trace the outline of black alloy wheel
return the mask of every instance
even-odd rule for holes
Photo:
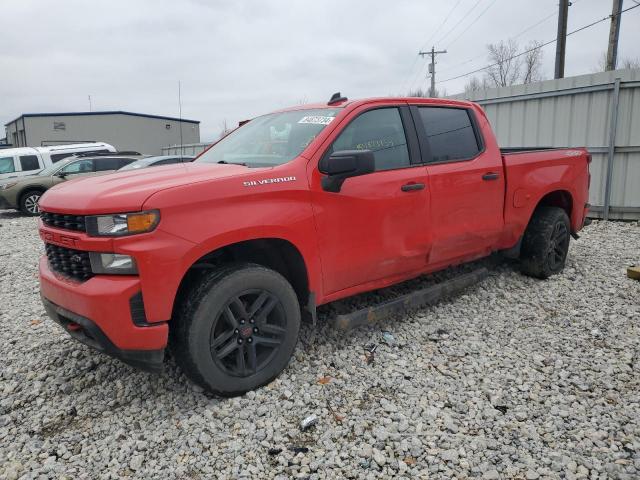
[[[212,356],[224,371],[231,375],[242,377],[250,376],[263,369],[271,361],[281,344],[286,333],[286,319],[281,302],[269,291],[261,289],[247,290],[232,298],[219,314],[211,329],[210,339],[211,351]]]
[[[174,317],[169,325],[170,346],[181,369],[191,380],[210,392],[224,396],[235,396],[269,383],[288,365],[296,346],[300,324],[301,314],[298,298],[292,286],[280,273],[257,264],[237,263],[222,266],[195,274],[179,300]]]
[[[561,207],[541,206],[534,213],[525,231],[522,242],[520,259],[521,269],[524,274],[541,279],[546,279],[552,275],[560,273],[564,268],[568,252],[570,240],[570,223],[568,215]]]

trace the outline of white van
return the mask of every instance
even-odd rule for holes
[[[80,153],[97,153],[116,152],[116,150],[112,145],[102,142],[60,145],[45,147],[24,147],[18,148],[0,149],[0,180],[9,178],[35,174],[39,171],[69,156]]]

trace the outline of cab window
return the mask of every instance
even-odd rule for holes
[[[374,154],[376,171],[402,168],[410,166],[410,159],[404,130],[399,110],[395,108],[382,108],[365,112],[359,116],[348,125],[333,143],[330,152],[345,150],[371,150]]]
[[[434,107],[419,107],[419,111],[429,144],[433,162],[453,161],[470,159],[477,155],[481,150],[470,118],[468,110],[460,108]]]
[[[27,155],[25,156],[21,156],[19,157],[21,169],[23,171],[31,171],[40,169],[38,158],[36,155]]]
[[[13,157],[0,157],[0,174],[12,173],[15,172],[14,159]]]

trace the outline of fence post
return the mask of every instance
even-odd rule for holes
[[[603,212],[603,219],[608,222],[609,216],[611,196],[611,188],[612,182],[613,166],[615,155],[615,144],[617,128],[617,124],[619,101],[620,87],[621,79],[617,77],[614,82],[614,86],[612,98],[608,149],[606,178],[604,203]]]

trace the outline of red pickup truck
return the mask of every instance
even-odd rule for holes
[[[69,182],[50,189],[41,199],[40,235],[47,248],[39,266],[42,298],[48,314],[78,340],[139,367],[158,371],[169,345],[184,373],[207,390],[223,395],[235,395],[268,383],[284,369],[294,351],[302,315],[313,318],[319,305],[504,251],[520,256],[523,273],[543,279],[563,269],[571,235],[581,230],[588,210],[589,156],[585,149],[559,149],[506,153],[500,151],[484,111],[474,103],[442,99],[386,98],[352,101],[335,94],[329,103],[300,106],[257,117],[213,145],[192,163],[121,173]]]

